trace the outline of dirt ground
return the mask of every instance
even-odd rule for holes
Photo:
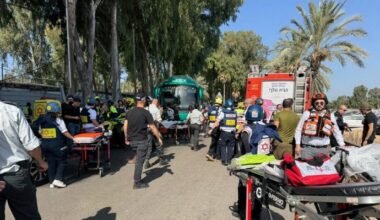
[[[47,184],[37,188],[38,205],[43,220],[75,220],[79,219],[88,220],[185,220],[238,220],[231,213],[230,208],[237,200],[237,189],[238,179],[234,176],[230,176],[226,168],[218,162],[207,162],[205,157],[211,139],[201,139],[202,148],[198,151],[191,151],[187,145],[171,146],[166,149],[166,157],[170,163],[165,166],[158,166],[156,158],[150,159],[154,166],[144,172],[143,177],[150,185],[148,189],[133,190],[133,176],[134,164],[126,164],[131,154],[130,150],[118,149],[112,151],[112,169],[103,177],[99,177],[96,172],[81,173],[80,179],[73,176],[73,170],[67,169],[66,181],[69,187],[62,189],[50,189]],[[288,208],[284,210],[273,208],[272,213],[275,220],[292,219],[292,215]],[[345,135],[352,140],[358,139],[361,131],[355,130]],[[7,208],[6,213],[6,219],[10,220],[14,217]],[[262,219],[268,219],[265,211]]]
[[[50,189],[47,184],[37,188],[38,204],[42,219],[53,220],[133,220],[238,220],[231,213],[230,208],[237,200],[237,190],[238,180],[235,176],[231,176],[225,167],[218,162],[207,162],[205,156],[211,139],[207,138],[200,141],[202,148],[198,151],[192,151],[187,145],[171,146],[166,149],[166,157],[169,161],[169,165],[163,166],[157,164],[156,158],[152,158],[153,167],[144,171],[143,179],[149,183],[150,187],[146,189],[133,190],[133,181],[134,165],[126,163],[131,155],[129,150],[118,149],[112,151],[112,169],[103,177],[99,177],[96,172],[89,172],[81,174],[80,178],[73,177],[73,170],[67,170],[66,181],[69,187],[62,189]],[[276,220],[290,219],[291,215],[288,209],[284,210],[273,209],[272,214]],[[6,219],[10,220],[14,217],[7,208],[6,213]],[[266,217],[266,212],[262,214]]]
[[[352,129],[352,131],[345,132],[344,134],[344,138],[346,142],[352,143],[356,145],[360,146],[362,137],[362,128],[354,128],[356,129]],[[375,143],[380,143],[380,135],[376,135]]]

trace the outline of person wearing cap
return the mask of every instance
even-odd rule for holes
[[[296,128],[295,135],[295,141],[296,145],[295,150],[295,154],[305,160],[309,160],[321,154],[325,155],[329,155],[330,151],[330,136],[334,136],[340,146],[345,146],[344,140],[342,134],[339,129],[337,125],[335,117],[327,108],[328,101],[327,96],[323,93],[318,93],[312,96],[312,106],[310,110],[304,112]]]
[[[82,110],[80,114],[83,130],[86,132],[93,132],[99,130],[100,126],[99,122],[98,121],[98,116],[96,110],[94,109],[96,102],[97,101],[93,98],[89,98],[86,105]]]
[[[47,104],[46,110],[46,114],[39,117],[33,124],[34,129],[37,131],[41,130],[41,138],[42,142],[41,146],[44,153],[46,155],[49,167],[48,171],[48,175],[50,184],[50,188],[56,188],[54,187],[63,188],[67,186],[63,181],[64,170],[66,162],[66,158],[67,146],[65,146],[66,138],[73,140],[73,136],[69,133],[63,120],[59,116],[61,110],[61,106],[55,102],[51,102]]]
[[[373,143],[376,137],[376,133],[377,123],[378,120],[375,114],[371,111],[371,107],[367,104],[363,104],[360,108],[360,112],[362,113],[364,117],[363,124],[362,139],[361,146],[364,146]]]
[[[148,183],[142,182],[141,178],[144,162],[146,158],[147,152],[150,144],[147,135],[149,127],[156,138],[157,138],[159,145],[163,145],[162,139],[160,134],[154,123],[152,115],[145,109],[146,97],[143,93],[136,95],[136,107],[132,109],[127,112],[125,121],[124,126],[125,144],[130,146],[136,149],[136,161],[134,173],[134,184],[133,188],[137,189],[149,187]]]
[[[30,163],[33,157],[37,163],[38,169],[43,172],[48,169],[48,164],[44,161],[42,157],[39,139],[33,133],[22,111],[18,107],[0,101],[0,219],[5,219],[5,208],[7,202],[14,219],[27,219],[40,220],[41,218],[38,209],[36,193],[36,189],[30,177]]]
[[[67,98],[67,103],[62,103],[62,117],[70,134],[75,135],[79,133],[80,129],[80,124],[81,120],[80,115],[80,109],[81,101],[79,97],[69,96]]]

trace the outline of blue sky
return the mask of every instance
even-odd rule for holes
[[[338,96],[343,95],[352,95],[353,88],[360,85],[364,85],[368,88],[380,87],[380,76],[379,72],[380,66],[380,15],[379,11],[380,7],[380,0],[347,0],[344,9],[347,17],[355,15],[362,15],[363,21],[351,27],[359,26],[366,30],[368,34],[365,38],[350,39],[354,43],[366,50],[369,55],[367,59],[364,60],[365,64],[365,68],[360,68],[349,62],[345,67],[341,67],[339,63],[328,63],[329,67],[333,70],[333,74],[330,76],[331,88],[327,93],[330,99],[334,99]],[[285,26],[290,26],[290,20],[294,18],[300,21],[300,17],[295,6],[300,5],[307,9],[308,0],[246,0],[240,9],[235,22],[230,22],[226,25],[222,26],[221,31],[231,31],[250,30],[261,36],[264,44],[271,49],[280,36],[279,30]]]

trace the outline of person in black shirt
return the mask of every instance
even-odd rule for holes
[[[347,110],[347,106],[343,104],[341,104],[337,110],[336,112],[335,110],[334,116],[336,117],[336,121],[339,128],[339,129],[342,133],[343,135],[344,131],[348,128],[348,126],[343,120],[343,116]]]
[[[124,124],[125,143],[136,149],[136,161],[134,175],[134,189],[145,188],[150,186],[141,180],[141,176],[144,162],[146,158],[147,151],[149,146],[148,135],[148,127],[150,128],[153,134],[157,139],[160,145],[163,145],[162,139],[158,130],[154,124],[153,118],[149,111],[144,109],[146,98],[144,94],[138,94],[135,99],[137,103],[136,107],[127,112],[126,117]]]
[[[342,103],[334,113],[334,117],[335,115],[337,125],[342,134],[343,134],[345,130],[349,129],[347,124],[345,122],[344,124],[343,116],[347,110],[347,106],[343,104]],[[330,136],[330,145],[334,147],[335,146],[339,146],[339,145],[334,136]]]
[[[68,130],[70,134],[75,135],[79,133],[80,129],[80,123],[81,119],[80,118],[80,108],[81,102],[80,98],[71,96],[67,96],[68,102],[66,103],[62,103],[62,117],[64,120],[66,124]]]
[[[373,143],[376,137],[377,118],[375,114],[371,111],[371,108],[367,105],[363,105],[360,109],[361,113],[364,115],[363,126],[362,141],[361,146],[367,145]]]

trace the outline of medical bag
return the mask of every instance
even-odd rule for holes
[[[337,183],[341,179],[336,169],[334,164],[329,157],[320,155],[322,156],[315,157],[313,161],[306,161],[296,160],[289,154],[285,154],[282,166],[285,172],[285,175],[289,184],[295,186],[307,186],[328,185]],[[319,165],[316,161],[320,161]]]

